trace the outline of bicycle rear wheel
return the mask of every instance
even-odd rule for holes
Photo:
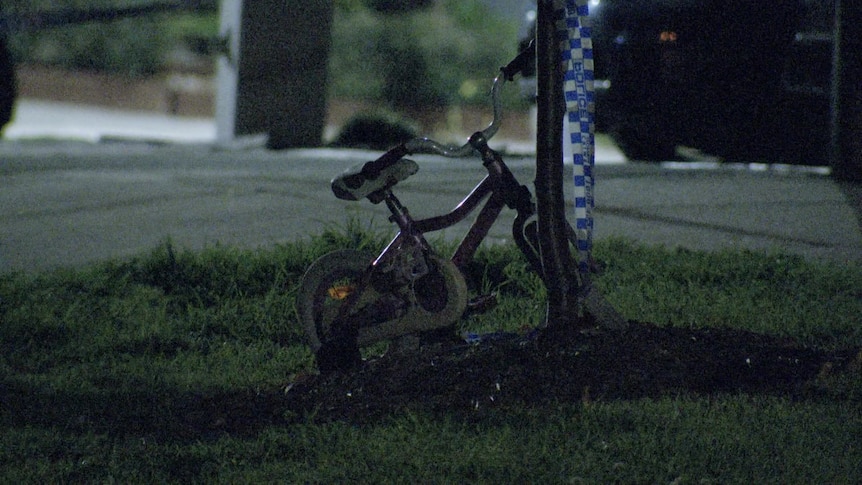
[[[329,341],[332,323],[337,316],[340,307],[357,287],[360,279],[374,257],[372,252],[348,249],[331,252],[321,257],[313,263],[302,277],[296,301],[296,307],[300,322],[306,335],[309,344],[316,353],[325,341]]]

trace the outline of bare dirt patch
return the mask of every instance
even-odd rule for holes
[[[549,406],[557,404],[682,395],[705,395],[739,393],[785,396],[796,399],[817,397],[824,379],[842,372],[858,372],[862,355],[857,348],[831,352],[805,347],[793,341],[730,329],[685,329],[660,327],[649,323],[631,322],[625,330],[596,329],[585,331],[552,327],[528,336],[507,336],[474,344],[454,340],[424,345],[412,352],[393,352],[365,361],[362,367],[352,372],[310,378],[293,386],[287,393],[287,406],[297,419],[310,415],[322,421],[372,422],[390,414],[406,410],[435,413],[480,415],[490,410]]]

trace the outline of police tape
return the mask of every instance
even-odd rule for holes
[[[565,73],[564,90],[566,105],[566,120],[568,139],[564,144],[564,152],[573,160],[575,228],[579,258],[579,269],[584,275],[588,271],[593,242],[594,176],[595,154],[595,109],[594,62],[587,0],[555,0],[554,5],[562,66]]]

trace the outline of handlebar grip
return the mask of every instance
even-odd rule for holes
[[[526,48],[522,51],[511,61],[507,65],[499,68],[507,81],[513,81],[516,74],[520,73],[525,76],[531,75],[535,71],[536,53],[535,39],[532,39]]]
[[[502,162],[500,155],[489,147],[487,138],[485,136],[482,132],[476,132],[468,138],[468,142],[475,150],[479,152],[481,158],[484,164],[497,163]]]
[[[383,170],[393,165],[410,153],[404,143],[390,149],[376,160],[365,163],[361,171],[362,175],[368,179],[372,180],[377,178]]]

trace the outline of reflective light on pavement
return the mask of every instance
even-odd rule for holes
[[[114,139],[145,140],[180,143],[209,143],[215,141],[216,132],[214,120],[205,118],[187,118],[144,112],[135,112],[58,102],[28,99],[17,100],[13,122],[4,130],[4,139],[38,139],[51,138],[97,142]]]

